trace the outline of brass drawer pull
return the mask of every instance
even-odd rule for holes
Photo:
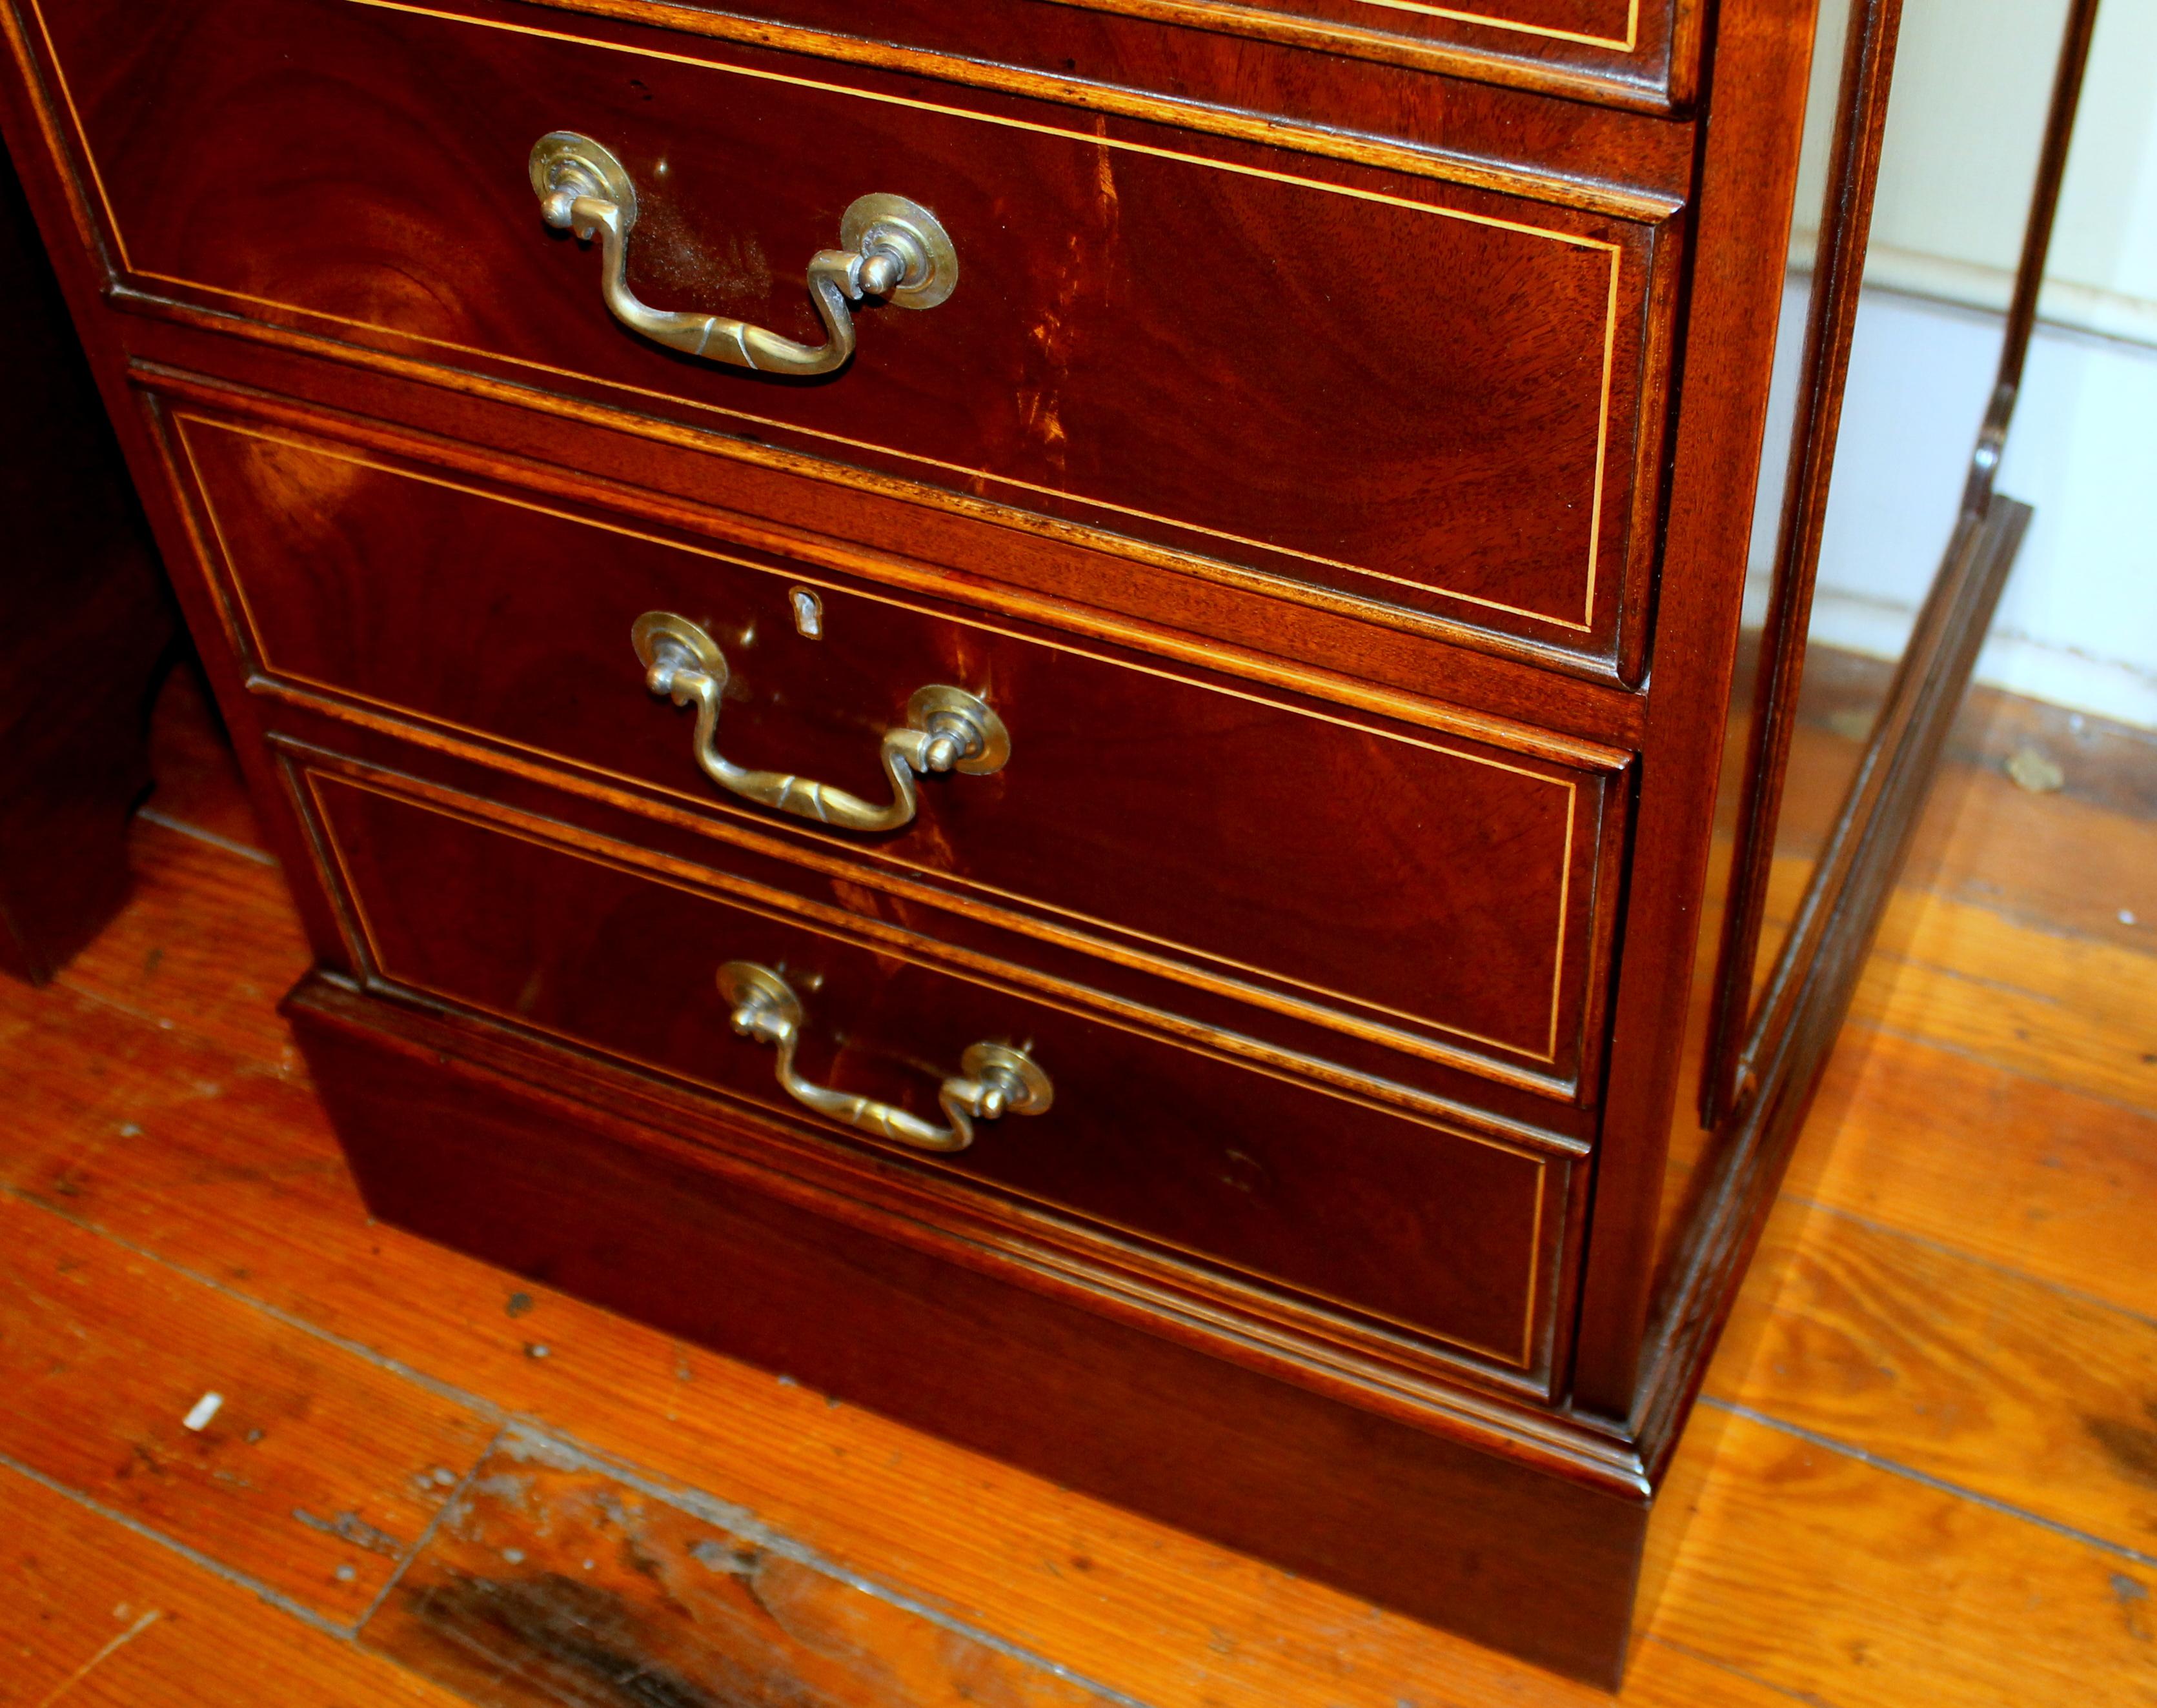
[[[793,1063],[806,1015],[801,1001],[780,974],[758,964],[732,960],[718,971],[718,990],[732,1007],[731,1025],[739,1035],[777,1047],[776,1077],[789,1095],[806,1107],[876,1138],[929,1151],[956,1152],[974,1143],[974,1120],[996,1120],[1006,1114],[1039,1114],[1053,1102],[1053,1085],[1046,1074],[1024,1052],[1007,1046],[979,1042],[967,1047],[961,1056],[960,1075],[944,1079],[938,1097],[950,1125],[938,1127],[891,1104],[816,1084],[798,1075]]]
[[[530,179],[548,224],[602,243],[602,296],[614,316],[631,329],[675,350],[762,372],[809,376],[831,372],[845,365],[856,347],[850,302],[876,295],[901,307],[929,308],[945,300],[955,287],[958,262],[950,239],[932,214],[902,197],[880,193],[859,198],[842,214],[839,250],[819,251],[806,270],[810,295],[827,334],[825,343],[811,347],[729,316],[660,311],[642,303],[625,283],[627,243],[637,218],[636,188],[621,162],[605,146],[577,133],[557,131],[540,138],[528,162]]]
[[[734,764],[716,751],[714,733],[729,670],[721,650],[704,630],[682,616],[658,611],[646,613],[633,625],[632,640],[652,693],[669,696],[678,707],[695,702],[698,714],[693,739],[697,760],[708,776],[730,792],[759,804],[848,831],[879,833],[910,823],[917,810],[916,773],[956,771],[969,774],[987,774],[1000,769],[1009,758],[1011,739],[1001,720],[980,697],[956,687],[934,685],[919,689],[908,700],[907,725],[884,732],[880,754],[894,792],[891,802],[879,807],[834,786]]]

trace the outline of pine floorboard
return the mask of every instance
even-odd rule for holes
[[[0,1701],[39,1708],[461,1708],[464,1698],[353,1643],[343,1633],[265,1602],[258,1588],[206,1560],[194,1559],[12,1469],[0,1465],[0,1579],[8,1592],[0,1641]]]
[[[52,989],[0,993],[0,1703],[639,1705],[1146,1705],[1146,1708],[1539,1708],[1609,1700],[367,1222],[273,1005],[306,954],[214,738],[181,682],[159,729],[164,788],[135,832],[140,887],[127,913]],[[1974,769],[1938,797],[1681,1458],[1624,1702],[1679,1705],[2157,1703],[2157,1279],[2146,1207],[2157,1198],[2157,945],[2151,826],[2079,800],[2024,795]],[[183,1421],[203,1392],[224,1397],[203,1430]]]

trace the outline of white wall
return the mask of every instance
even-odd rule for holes
[[[1908,0],[1887,139],[1870,275],[1885,285],[1931,291],[1977,306],[2004,308],[2019,250],[2020,219],[2000,217],[2027,193],[2047,105],[2067,0]],[[2050,261],[2045,316],[2088,330],[2157,343],[2157,0],[2103,0]]]
[[[1821,571],[1813,632],[1821,641],[1891,656],[1898,651],[1949,528],[1994,365],[2049,91],[2066,0],[1908,0]],[[2126,721],[2157,728],[2157,0],[2106,0],[2099,21],[2030,370],[1998,486],[2038,511],[1979,669],[1980,681]],[[1755,531],[1753,572],[1763,575],[1773,543],[1781,471],[1770,467]],[[1825,113],[1840,59],[1839,16],[1830,23],[1815,69],[1815,116]],[[1803,277],[1787,298],[1778,370],[1793,376],[1803,328]],[[1800,210],[1818,205],[1825,127],[1815,125]],[[1811,238],[1801,212],[1793,255],[1802,264]]]

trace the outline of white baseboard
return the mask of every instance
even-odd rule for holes
[[[1985,683],[2143,728],[2157,728],[2157,347],[2042,327],[2032,348],[2024,394],[1999,478],[1999,489],[2036,510],[1977,671]],[[2000,349],[2000,318],[1965,307],[1868,288],[1861,311],[1820,568],[1813,634],[1822,642],[1882,657],[1897,657],[1951,530]],[[1804,300],[1801,287],[1787,296],[1746,598],[1748,621],[1758,621],[1777,530],[1783,471],[1774,445],[1787,445]]]
[[[1876,240],[1866,251],[1866,286],[2002,314],[2011,300],[2015,275],[2011,270],[1890,245]],[[2046,324],[2144,345],[2157,345],[2157,301],[2066,279],[2048,276],[2041,292],[2038,316]],[[1790,265],[1794,273],[1810,274],[1818,236],[1809,229],[1793,233]]]
[[[2115,660],[2103,659],[2010,631],[1995,630],[1980,653],[1974,678],[1980,684],[2135,727],[2157,729],[2157,675]],[[1900,658],[1916,615],[1914,609],[1823,590],[1815,601],[1809,634],[1813,643],[1887,660]]]

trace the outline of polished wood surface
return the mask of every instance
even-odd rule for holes
[[[1219,0],[1072,0],[1076,3],[1206,28],[1413,62],[1415,46],[1460,44],[1516,59],[1534,59],[1590,69],[1621,66],[1636,75],[1669,72],[1673,22],[1682,0],[1500,0],[1480,5],[1408,4],[1388,8],[1392,17],[1376,17],[1369,0],[1258,0],[1248,4],[1219,3]]]
[[[145,1530],[93,1488],[39,1471],[34,1440],[111,1428],[105,1392],[60,1388],[61,1419],[0,1410],[9,1597],[0,1615],[8,1690],[33,1705],[66,1683],[59,1703],[352,1704],[610,1702],[609,1660],[680,1661],[687,1628],[703,1644],[677,1683],[718,1691],[771,1653],[768,1624],[662,1613],[655,1579],[619,1571],[634,1541],[667,1572],[699,1540],[713,1567],[700,1614],[744,1580],[791,1588],[768,1605],[829,1641],[803,1680],[847,1700],[941,1703],[908,1629],[926,1616],[958,1657],[985,1645],[1033,1666],[996,1675],[1020,1701],[1054,1700],[1067,1685],[1164,1708],[1503,1701],[1584,1708],[1601,1695],[1034,1479],[366,1220],[271,1001],[309,958],[275,871],[234,848],[142,823],[134,904],[50,990],[0,992],[0,1050],[15,1097],[0,1159],[6,1244],[30,1252],[86,1237],[89,1279],[33,1266],[18,1308],[137,1335],[146,1439],[187,1442],[214,1469]],[[1667,1708],[1759,1708],[1789,1700],[2046,1708],[2147,1700],[2149,1568],[2134,1521],[2148,1492],[2139,1454],[2157,1304],[2142,1226],[2157,1137],[2157,1098],[2123,1102],[2064,1050],[2032,1078],[1951,1009],[1918,1005],[1886,1031],[1861,1016],[1840,1049],[1679,1467],[1686,1506],[1621,1700]],[[1960,953],[2052,935],[2118,953],[2105,977],[2123,995],[2152,988],[2148,938],[2082,931],[2054,899],[2077,887],[2136,907],[2152,828],[2070,794],[2034,797],[1978,769],[1949,774],[1866,985],[1860,1016],[1963,977]],[[401,1591],[452,1578],[492,1542],[495,1577],[542,1585],[524,1608],[576,1610],[586,1625],[527,1619],[483,1690],[440,1633],[501,1637],[503,1623],[416,1619]],[[443,1464],[345,1432],[347,1397],[382,1383],[400,1416],[462,1408],[528,1433]],[[245,1473],[262,1451],[332,1480],[403,1546],[382,1556],[296,1521]],[[195,733],[162,743],[159,799],[228,842],[255,840],[230,785],[204,776]],[[2015,975],[2038,1051],[2076,1037],[2098,985],[2060,964],[2026,960]],[[211,1387],[322,1400],[278,1416],[262,1441],[175,1422]],[[439,1468],[453,1477],[445,1522],[425,1543],[388,1520]],[[395,1581],[378,1612],[324,1621],[341,1565]],[[858,1614],[836,1632],[794,1565],[843,1575]],[[184,1335],[145,1333],[111,1305],[161,1289]],[[311,1557],[327,1572],[286,1606],[255,1587]],[[564,1676],[565,1639],[596,1628],[628,1639]],[[1969,922],[1945,938],[1924,929],[1943,900]],[[600,1495],[619,1502],[621,1527],[595,1530]],[[619,1599],[572,1597],[588,1574]]]
[[[646,521],[557,507],[543,491],[477,486],[448,471],[323,440],[183,413],[172,428],[254,668],[268,678],[502,745],[521,759],[646,785],[669,808],[717,811],[722,832],[773,839],[829,872],[842,900],[866,877],[898,921],[929,932],[919,883],[1037,938],[1114,951],[1211,990],[1322,1016],[1454,1062],[1494,1053],[1536,1077],[1547,1095],[1578,1094],[1592,973],[1609,934],[1596,919],[1614,779],[1490,746],[1346,718],[1162,670],[1156,662],[856,590],[787,561],[667,540]],[[652,610],[681,612],[721,644],[730,673],[717,744],[731,759],[888,799],[878,744],[917,688],[948,682],[981,694],[1012,732],[1012,759],[995,774],[925,779],[916,821],[896,833],[852,834],[739,801],[706,779],[692,759],[692,718],[647,692],[629,629]],[[806,585],[818,601],[817,633],[801,634],[791,600]]]
[[[537,1054],[481,1027],[394,1010],[311,980],[286,1006],[372,1211],[390,1224],[440,1239],[702,1345],[715,1347],[1183,1529],[1574,1675],[1614,1684],[1624,1644],[1647,1510],[1618,1490],[1569,1479],[1227,1359],[1156,1307],[1139,1320],[1100,1284],[1015,1285],[955,1238],[934,1242],[772,1170],[718,1155],[726,1130],[630,1076],[584,1071],[562,1053]],[[1439,1512],[1477,1546],[1434,1547],[1428,1519]],[[1540,1596],[1561,1597],[1566,1617],[1547,1618]],[[663,1246],[639,1232],[651,1224],[670,1230]],[[724,1278],[685,1287],[684,1273]]]
[[[597,851],[550,846],[543,821],[489,826],[401,795],[392,782],[311,774],[303,779],[366,950],[368,973],[397,988],[613,1054],[793,1117],[765,1047],[734,1036],[714,976],[723,962],[744,959],[780,970],[809,1009],[799,1071],[813,1081],[893,1104],[936,1123],[935,1088],[979,1040],[1024,1047],[1061,1088],[1049,1111],[979,1124],[973,1148],[945,1158],[885,1147],[886,1156],[1085,1217],[1243,1273],[1398,1320],[1497,1364],[1526,1370],[1543,1361],[1552,1246],[1564,1226],[1565,1161],[1398,1118],[1102,1026],[986,983],[960,983],[878,943],[859,944],[643,875]],[[393,1182],[381,1190],[400,1206],[425,1194]]]
[[[457,815],[500,824],[544,820],[548,837],[690,887],[718,891],[764,911],[934,964],[971,983],[987,980],[1081,1013],[1349,1096],[1537,1149],[1583,1155],[1592,1146],[1597,1112],[1552,1094],[1552,1083],[1485,1056],[1454,1065],[1435,1050],[1411,1055],[1395,1039],[1343,1025],[1343,1016],[1268,1004],[1259,986],[1211,988],[1136,957],[1111,957],[1098,942],[1053,940],[960,903],[927,885],[832,860],[806,860],[782,843],[697,811],[666,806],[614,789],[576,786],[574,775],[483,752],[471,743],[296,696],[264,696],[276,718],[270,748],[301,767],[367,777],[394,773],[398,790]],[[357,978],[366,959],[354,926],[333,913],[329,934],[315,944],[322,966]],[[308,881],[327,910],[339,876]],[[276,796],[299,807],[303,799],[281,780]]]
[[[1598,1196],[1590,1240],[1597,1253],[1583,1288],[1575,1400],[1590,1411],[1632,1419],[1640,1397],[1655,1271],[1655,1248],[1671,1112],[1676,1102],[1725,723],[1742,604],[1742,578],[1730,573],[1749,534],[1788,251],[1786,225],[1765,219],[1754,193],[1764,186],[1779,210],[1794,199],[1815,14],[1810,6],[1747,8],[1719,8],[1716,100],[1751,121],[1711,136],[1702,157],[1688,362],[1712,365],[1712,375],[1689,373],[1681,383],[1701,388],[1679,414],[1657,609],[1656,673],[1632,845],[1634,869],[1655,877],[1630,888],[1625,948],[1614,1009]]]
[[[980,8],[945,24],[897,11],[886,39],[625,0],[458,13],[333,0],[131,11],[124,30],[101,0],[9,0],[9,137],[42,163],[32,191],[259,801],[315,968],[293,999],[320,1086],[385,1218],[1586,1679],[1617,1676],[1651,1505],[1737,1266],[1681,1344],[1649,1312],[1786,230],[1812,8],[1804,0],[1720,0],[1701,112],[1656,113],[1686,97],[1584,63],[1521,71],[1453,48],[1423,62],[1319,54],[1274,31],[1242,34],[1152,5]],[[643,717],[626,757],[597,764],[596,713],[560,718],[563,752],[525,746],[459,684],[505,685],[513,702],[549,689],[544,646],[595,661],[620,646],[604,553],[502,570],[537,512],[423,572],[413,542],[471,526],[360,466],[196,479],[188,417],[325,435],[491,496],[649,532],[629,571],[713,613],[721,560],[797,567],[851,613],[907,607],[919,662],[997,667],[1035,646],[1089,662],[1018,681],[1026,730],[1086,772],[1098,685],[1149,671],[1158,718],[1180,737],[1202,691],[1254,709],[1151,781],[1156,842],[1176,838],[1172,782],[1203,803],[1190,845],[1158,861],[1201,899],[1166,902],[1120,876],[1145,846],[1134,822],[1042,815],[1079,877],[1006,836],[1012,898],[966,895],[942,849],[910,876],[660,782],[683,722],[623,682]],[[654,187],[632,274],[653,299],[737,290],[781,330],[800,329],[790,255],[877,187],[923,196],[981,256],[950,303],[924,315],[865,311],[861,360],[821,385],[691,367],[600,316],[592,261],[548,239],[522,177],[523,135],[566,123],[605,131]],[[833,949],[811,1013],[837,1014],[832,1064],[916,1096],[1007,999],[1043,1044],[1084,1064],[1054,1114],[1127,1098],[1104,1129],[1012,1155],[1043,1172],[962,1189],[780,1112],[756,1061],[700,1091],[708,920],[755,917],[775,953]],[[1528,959],[1509,910],[1547,893],[1552,827],[1499,792],[1465,842],[1431,770],[1375,790],[1377,741],[1517,758],[1519,775],[1592,780],[1598,827],[1567,853],[1562,976]],[[1528,1351],[1516,1367],[1463,1361],[1442,1338],[1506,1284],[1444,1266],[1519,1221],[1517,1188],[1432,1172],[1457,1145],[1580,1176],[1536,1224]],[[744,733],[857,765],[894,682],[840,645],[817,654],[836,742],[777,716]],[[1305,806],[1292,827],[1239,830],[1270,731],[1322,724],[1311,753],[1279,764],[1277,820],[1294,795],[1354,801],[1378,832],[1348,841]],[[258,548],[354,482],[395,517]],[[1531,985],[1557,985],[1559,1040],[1540,1080],[1518,1052]],[[1193,1159],[1255,1159],[1293,1190],[1264,1200]],[[219,504],[258,484],[248,551],[218,541]],[[579,634],[559,644],[516,614],[559,599]],[[1748,1237],[1770,1177],[1716,1224]],[[922,831],[965,829],[940,779]],[[511,635],[476,670],[457,630]],[[1044,64],[1068,29],[1107,56]],[[268,588],[277,633],[257,632],[243,595]],[[1439,1027],[1501,1022],[1471,1050]]]
[[[865,583],[1218,673],[1262,692],[1276,689],[1570,765],[1606,770],[1624,763],[1645,728],[1643,697],[1564,668],[1571,656],[1497,652],[1306,608],[1070,541],[1023,537],[980,517],[910,506],[902,538],[887,540],[890,495],[854,491],[805,474],[711,454],[709,437],[647,417],[625,417],[561,398],[255,326],[172,311],[126,321],[132,355],[123,382],[153,402],[157,495],[190,488],[169,416],[199,412],[289,438],[328,435],[394,466],[411,460],[465,483],[520,487],[544,503],[742,554],[743,548]],[[214,609],[214,626],[236,648],[244,639],[234,614]],[[143,405],[130,394],[130,423]]]
[[[177,625],[152,546],[11,161],[0,155],[0,307],[13,346],[7,395],[0,409],[0,514],[7,518],[7,560],[0,573],[0,972],[39,983],[49,978],[126,900],[127,814],[147,788],[147,697]]]
[[[1094,135],[1053,106],[956,105],[931,91],[766,55],[683,57],[681,40],[613,28],[589,41],[533,24],[529,8],[457,18],[325,0],[224,0],[126,33],[92,4],[54,8],[48,33],[128,281],[218,307],[582,393],[813,459],[836,479],[851,466],[1065,523],[1109,544],[1125,537],[1385,609],[1398,606],[1604,658],[1614,652],[1621,601],[1643,599],[1661,435],[1642,406],[1661,394],[1665,328],[1650,324],[1676,250],[1655,228],[1340,166],[1313,177],[1310,162],[1124,126]],[[932,208],[959,244],[962,285],[933,311],[862,310],[860,350],[846,371],[812,382],[750,374],[670,352],[618,327],[600,301],[596,261],[542,224],[523,170],[531,141],[570,126],[614,149],[641,186],[629,284],[656,306],[734,315],[812,344],[821,337],[801,275],[855,197],[883,188]],[[353,138],[368,138],[368,171],[352,171]]]
[[[1620,176],[1664,161],[1686,117],[1696,89],[1703,5],[1643,0],[1628,48],[1601,42],[1478,21],[1464,8],[1378,6],[1360,0],[1018,0],[961,10],[924,0],[891,0],[878,9],[877,38],[860,36],[861,17],[842,0],[763,0],[735,13],[711,13],[664,0],[543,0],[560,11],[662,20],[676,30],[899,65],[958,81],[998,87],[1014,76],[1047,75],[1094,104],[1177,109],[1179,122],[1237,129],[1238,108],[1295,121],[1296,145],[1320,149],[1356,145],[1337,132],[1329,143],[1315,127],[1348,118],[1364,136],[1388,136],[1500,169],[1544,147],[1577,146],[1601,162],[1595,176]],[[1567,95],[1578,111],[1561,116],[1534,95]],[[1537,136],[1505,135],[1502,116],[1526,122]],[[1680,122],[1665,126],[1645,118],[1673,114]]]

